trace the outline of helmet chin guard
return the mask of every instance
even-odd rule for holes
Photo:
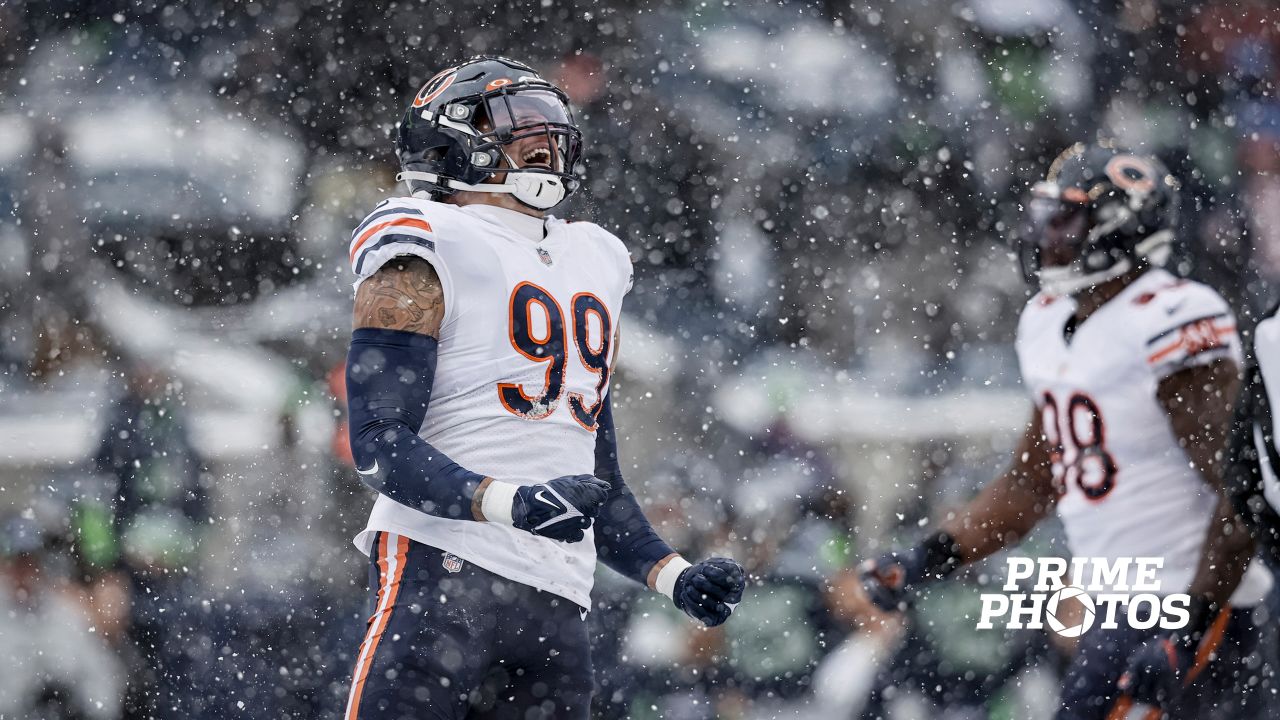
[[[511,173],[507,183],[491,183],[469,184],[456,180],[441,178],[437,174],[414,171],[402,171],[395,179],[408,183],[412,194],[414,186],[408,181],[417,180],[444,185],[454,190],[477,192],[510,194],[521,203],[533,209],[545,211],[553,208],[565,199],[567,192],[563,179],[555,174],[538,172]]]
[[[1049,295],[1058,296],[1071,295],[1098,285],[1127,273],[1134,265],[1127,259],[1123,259],[1105,270],[1093,273],[1083,274],[1074,265],[1041,268],[1037,274],[1040,288]]]

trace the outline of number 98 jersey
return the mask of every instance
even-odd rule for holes
[[[1156,395],[1160,381],[1181,370],[1227,358],[1240,364],[1241,351],[1235,320],[1225,300],[1205,285],[1177,278],[1162,269],[1150,269],[1080,324],[1068,340],[1065,330],[1076,309],[1071,297],[1034,296],[1022,313],[1017,333],[1017,350],[1024,383],[1040,413],[1042,431],[1050,447],[1053,476],[1061,494],[1057,506],[1072,555],[1085,558],[1161,557],[1165,562],[1158,576],[1161,593],[1182,593],[1190,586],[1219,496],[1191,466]],[[1232,600],[1239,605],[1257,604],[1270,585],[1269,574],[1254,562]]]
[[[631,262],[622,241],[592,223],[535,218],[488,205],[457,206],[402,196],[381,203],[353,233],[349,252],[358,285],[396,256],[412,255],[429,261],[441,279],[445,304],[432,397],[420,435],[464,468],[499,480],[528,486],[566,475],[594,473],[596,418],[608,391],[616,330],[623,299],[631,284]],[[376,531],[400,534],[455,555],[505,577],[563,596],[587,608],[596,559],[592,530],[581,543],[561,543],[499,524],[442,519],[398,504],[380,494],[366,529],[355,542],[367,554]]]

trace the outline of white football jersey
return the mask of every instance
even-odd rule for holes
[[[559,477],[594,473],[595,417],[607,393],[615,334],[623,299],[632,282],[629,254],[620,240],[593,223],[534,218],[509,210],[481,205],[459,206],[400,196],[381,203],[353,233],[349,254],[358,284],[396,256],[413,255],[431,262],[441,279],[446,302],[433,389],[421,436],[464,468],[499,480],[527,486]],[[378,495],[365,530],[354,539],[367,555],[376,531],[396,533],[453,554],[497,574],[564,597],[587,608],[597,558],[591,529],[580,543],[563,543],[500,524],[446,519],[428,515]]]
[[[1061,494],[1057,507],[1073,556],[1093,558],[1161,557],[1165,561],[1158,577],[1162,593],[1185,592],[1193,579],[1218,496],[1191,466],[1156,395],[1159,382],[1177,371],[1228,357],[1240,363],[1241,353],[1235,320],[1227,303],[1209,286],[1177,278],[1160,268],[1147,271],[1078,326],[1068,342],[1064,330],[1076,307],[1073,298],[1036,295],[1022,312],[1016,346],[1024,382],[1041,413],[1042,429],[1053,450],[1053,473]],[[1270,586],[1270,573],[1254,560],[1231,601],[1239,606],[1257,604]]]

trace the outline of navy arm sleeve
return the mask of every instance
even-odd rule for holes
[[[612,418],[611,399],[607,397],[597,419],[595,476],[611,485],[608,497],[596,520],[595,541],[599,560],[617,572],[642,584],[647,584],[648,573],[655,564],[675,551],[660,538],[644,514],[631,490],[624,482],[618,457],[615,426]]]
[[[403,505],[443,518],[474,520],[471,507],[472,496],[485,477],[461,467],[418,435],[429,405],[437,356],[437,339],[422,334],[378,328],[358,328],[352,333],[346,376],[351,448],[360,478],[369,487]]]

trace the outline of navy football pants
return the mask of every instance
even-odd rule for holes
[[[1194,681],[1187,687],[1176,706],[1170,709],[1168,717],[1184,720],[1249,720],[1266,717],[1258,684],[1260,677],[1260,654],[1256,652],[1261,630],[1254,623],[1251,609],[1233,609],[1227,617],[1214,624],[1202,645]],[[1127,699],[1118,698],[1117,683],[1131,653],[1156,634],[1158,630],[1136,630],[1122,624],[1119,628],[1108,630],[1095,629],[1081,636],[1076,656],[1069,667],[1064,682],[1061,704],[1055,720],[1100,720],[1126,717]]]
[[[576,720],[588,718],[593,684],[587,625],[582,608],[567,599],[504,578],[436,549],[390,533],[378,533],[371,556],[370,583],[374,606],[357,660],[344,720]]]

